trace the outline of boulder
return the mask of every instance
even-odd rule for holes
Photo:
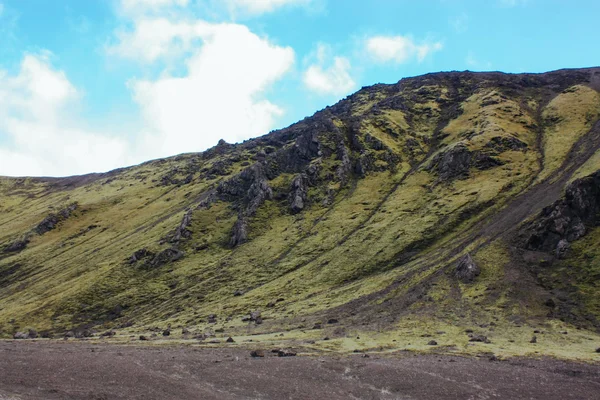
[[[556,249],[556,256],[558,259],[562,259],[566,258],[567,254],[571,247],[569,242],[565,239],[561,239],[558,243]]]
[[[13,339],[21,340],[28,339],[29,339],[29,336],[27,332],[17,332],[13,335]]]
[[[454,272],[454,276],[458,279],[464,283],[471,283],[481,272],[479,268],[474,261],[471,256],[467,253],[459,259]]]
[[[261,318],[261,311],[257,310],[255,311],[250,312],[250,319],[251,321],[255,321]]]
[[[491,343],[491,342],[486,336],[482,335],[469,335],[469,338],[470,336],[469,342],[478,342],[487,343]]]
[[[265,356],[264,350],[254,350],[249,354],[254,358],[264,358]]]
[[[292,357],[297,355],[296,351],[288,350],[278,349],[277,352],[278,357]]]
[[[433,346],[434,346],[438,345],[437,341],[433,340],[432,340],[428,342],[428,345]]]
[[[235,341],[232,337],[228,337],[226,341],[226,343],[235,343]]]

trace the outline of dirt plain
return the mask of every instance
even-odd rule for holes
[[[268,348],[264,348],[265,358],[250,357],[251,348],[208,348],[177,346],[129,346],[100,343],[45,341],[0,341],[0,400],[33,399],[324,399],[594,399],[600,398],[600,365],[569,362],[552,359],[526,359],[490,360],[490,356],[471,357],[403,352],[391,355],[371,354],[334,355],[328,354],[303,354],[301,350],[296,357],[279,357]]]

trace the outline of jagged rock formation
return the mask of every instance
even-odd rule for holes
[[[530,249],[556,253],[559,258],[565,255],[570,243],[583,237],[589,228],[598,226],[600,222],[600,170],[591,175],[575,181],[568,186],[564,198],[543,209],[539,217],[527,227],[528,235],[526,246]]]
[[[470,254],[466,254],[460,258],[456,266],[454,273],[457,279],[458,279],[464,283],[469,283],[473,281],[481,273],[480,269],[477,265],[472,258]]]
[[[69,218],[76,209],[77,209],[78,205],[77,203],[73,203],[56,213],[51,213],[40,223],[37,226],[34,230],[38,235],[42,235],[56,228],[59,223]]]
[[[303,210],[308,197],[308,186],[309,180],[306,174],[299,174],[294,177],[291,184],[291,188],[289,196],[290,210],[294,214],[299,212]]]

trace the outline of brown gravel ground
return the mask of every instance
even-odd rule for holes
[[[301,355],[294,357],[279,357],[265,348],[265,358],[250,358],[250,348],[222,349],[215,348],[130,346],[50,341],[0,341],[0,400],[29,399],[320,399],[600,399],[600,365],[581,364],[550,359],[517,359],[490,361],[488,356],[471,358],[445,355],[423,355],[404,353],[387,356],[372,354],[367,358],[362,355]]]

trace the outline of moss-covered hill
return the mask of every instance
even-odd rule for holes
[[[405,79],[396,84],[366,87],[337,104],[287,128],[234,146],[223,142],[203,153],[186,154],[108,173],[66,178],[0,178],[0,335],[9,336],[27,326],[56,333],[109,328],[140,331],[169,324],[197,329],[222,328],[227,334],[288,331],[298,333],[333,318],[331,336],[346,337],[350,331],[392,332],[410,328],[412,322],[458,330],[476,324],[501,327],[561,323],[596,330],[600,327],[600,206],[598,178],[585,178],[600,169],[600,68],[532,74],[450,72]],[[241,320],[249,311],[261,310],[262,325]]]

